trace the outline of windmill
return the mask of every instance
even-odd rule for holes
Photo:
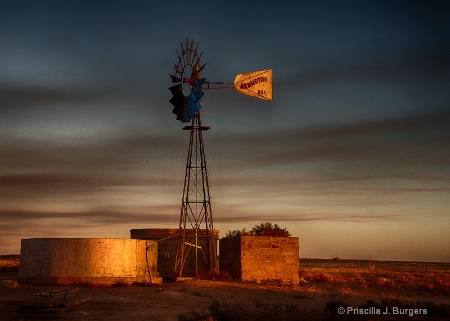
[[[191,123],[182,129],[189,131],[190,135],[181,209],[179,225],[178,243],[175,264],[175,273],[181,277],[186,266],[194,262],[196,276],[200,265],[203,269],[214,270],[217,266],[217,254],[215,234],[211,206],[208,177],[203,139],[203,132],[211,128],[202,124],[200,114],[200,102],[204,94],[203,90],[212,89],[234,88],[240,93],[266,100],[272,100],[272,73],[271,69],[237,75],[233,84],[218,82],[208,82],[205,78],[201,78],[201,74],[206,64],[201,65],[201,59],[203,52],[197,53],[198,45],[187,39],[185,43],[181,42],[181,52],[177,53],[178,61],[174,66],[174,73],[170,75],[173,85],[169,88],[172,94],[170,101],[174,107],[172,112],[176,115],[176,119],[184,123]]]

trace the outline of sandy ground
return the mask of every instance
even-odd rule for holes
[[[320,287],[286,287],[239,282],[224,282],[197,280],[173,283],[166,282],[159,286],[138,285],[107,287],[74,286],[69,289],[78,289],[78,293],[73,299],[66,301],[64,305],[44,307],[37,304],[34,293],[65,288],[67,287],[51,285],[13,284],[0,286],[0,321],[29,320],[92,320],[105,321],[142,320],[171,321],[176,320],[181,315],[193,316],[190,312],[195,311],[200,314],[207,315],[211,304],[216,300],[222,308],[241,310],[241,318],[247,320],[327,320],[334,316],[324,311],[326,303],[335,300],[341,300],[355,307],[362,305],[369,300],[378,300],[386,294],[367,290],[358,292],[326,287],[326,283]],[[446,304],[450,303],[447,295],[428,297],[420,295],[411,299]],[[341,316],[337,320],[395,320],[399,318],[390,318],[353,316],[345,318]],[[445,320],[448,318],[426,318],[426,320]],[[411,321],[421,319],[408,317]]]

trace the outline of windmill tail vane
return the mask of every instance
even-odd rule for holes
[[[234,82],[234,86],[239,93],[262,99],[272,101],[272,69],[268,69],[266,70],[258,71],[241,74],[237,75]]]
[[[205,81],[203,89],[218,89],[235,88],[239,93],[250,96],[262,99],[272,101],[272,69],[258,71],[240,74],[236,76],[234,83],[212,82]]]
[[[240,93],[246,95],[251,96],[265,100],[272,101],[272,69],[264,70],[246,73],[236,75],[234,83],[214,82],[204,81],[204,86],[201,88],[204,90],[208,90],[223,89],[234,88]],[[184,81],[193,81],[187,79]]]

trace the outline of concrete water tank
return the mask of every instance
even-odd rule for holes
[[[48,284],[128,284],[133,282],[148,283],[161,283],[157,273],[158,242],[153,241],[105,238],[34,238],[21,240],[21,253],[20,276],[22,282]]]

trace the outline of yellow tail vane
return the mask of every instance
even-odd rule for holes
[[[272,100],[272,69],[265,70],[257,71],[237,75],[234,82],[234,86],[238,92],[247,95],[270,101]]]

